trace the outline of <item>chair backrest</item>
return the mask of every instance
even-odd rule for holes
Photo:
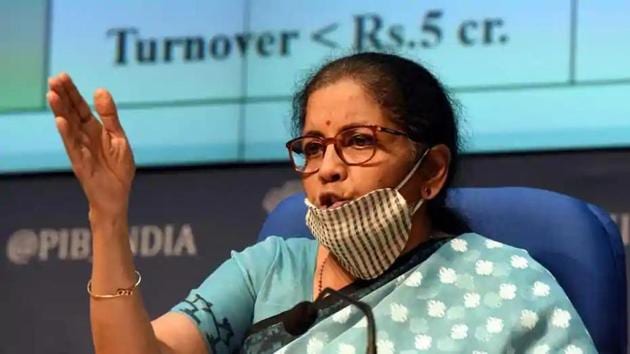
[[[464,217],[473,231],[492,239],[526,250],[553,274],[576,308],[601,353],[625,353],[627,344],[627,311],[625,263],[624,250],[618,228],[606,212],[598,207],[562,194],[538,189],[518,187],[496,188],[454,188],[449,191],[447,204]],[[286,198],[270,213],[259,234],[258,241],[274,234],[286,238],[312,236],[305,223],[304,193],[297,193]]]

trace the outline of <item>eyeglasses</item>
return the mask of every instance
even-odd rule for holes
[[[382,132],[400,136],[404,136],[411,139],[407,133],[393,129],[374,125],[351,126],[340,131],[333,138],[326,138],[318,136],[304,136],[293,139],[287,142],[286,146],[289,152],[290,159],[296,171],[305,174],[314,173],[318,171],[322,163],[324,155],[328,145],[332,143],[337,154],[344,163],[348,165],[360,165],[366,163],[375,156],[377,145],[377,132]]]

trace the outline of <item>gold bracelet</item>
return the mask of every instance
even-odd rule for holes
[[[132,287],[128,288],[121,288],[117,289],[115,294],[105,294],[101,295],[92,293],[91,285],[92,281],[90,279],[87,284],[87,291],[89,295],[93,298],[98,299],[108,299],[115,298],[123,296],[128,296],[132,295],[135,289],[140,285],[142,278],[140,273],[136,270],[135,272],[137,276],[137,281]]]

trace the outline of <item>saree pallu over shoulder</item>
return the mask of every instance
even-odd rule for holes
[[[454,238],[431,243],[400,258],[389,271],[373,281],[355,283],[341,291],[366,303],[372,308],[376,324],[378,353],[433,353],[440,352],[463,353],[564,353],[568,354],[597,353],[589,334],[570,301],[553,276],[524,250],[503,244],[473,233],[467,233]],[[312,326],[301,336],[295,338],[287,333],[282,322],[282,314],[255,324],[243,344],[242,353],[331,353],[354,354],[365,353],[366,347],[367,323],[364,314],[354,307],[326,299],[315,303],[318,309],[317,318]]]

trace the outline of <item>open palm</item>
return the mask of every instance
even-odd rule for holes
[[[81,95],[68,74],[62,73],[49,79],[49,90],[47,94],[47,100],[55,116],[55,121],[75,173],[90,203],[90,208],[107,213],[119,213],[127,207],[131,186],[135,173],[135,166],[131,149],[118,117],[116,106],[110,93],[104,89],[97,89],[94,94],[94,106],[100,118],[100,121],[93,115],[87,103]]]

